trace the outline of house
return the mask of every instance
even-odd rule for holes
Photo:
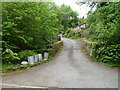
[[[86,23],[80,23],[82,24],[78,24],[77,27],[74,28],[75,33],[79,33],[80,32],[84,29],[85,29]]]

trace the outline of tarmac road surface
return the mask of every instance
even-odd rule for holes
[[[60,52],[58,56],[56,56],[55,60],[51,61],[46,63],[29,69],[24,71],[24,72],[16,74],[16,75],[7,76],[2,78],[3,80],[2,84],[3,88],[25,88],[44,88],[48,87],[65,88],[118,88],[118,69],[114,68],[111,68],[99,63],[90,61],[85,55],[82,50],[81,47],[80,43],[76,40],[69,39],[63,38],[64,45],[64,49]]]

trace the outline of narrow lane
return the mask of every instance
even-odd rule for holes
[[[3,88],[8,87],[30,86],[33,87],[49,87],[68,88],[118,88],[118,70],[114,68],[111,68],[95,62],[91,62],[83,53],[79,43],[77,41],[70,39],[63,38],[64,45],[64,49],[61,52],[55,59],[55,60],[48,62],[39,66],[37,66],[28,70],[25,71],[25,72],[11,76],[3,77]],[[17,86],[14,86],[15,85]]]

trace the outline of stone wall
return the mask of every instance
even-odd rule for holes
[[[86,50],[90,56],[93,56],[92,47],[93,49],[94,42],[91,42],[87,40],[84,38],[83,38],[82,42],[83,40],[83,46]]]
[[[53,55],[54,56],[59,50],[63,45],[63,41],[59,41],[55,43],[52,45],[52,48],[50,52],[52,56]]]

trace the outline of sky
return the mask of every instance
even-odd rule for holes
[[[79,16],[77,16],[82,18],[84,15],[85,19],[87,16],[87,12],[91,9],[86,5],[85,4],[81,6],[76,4],[77,0],[53,0],[56,4],[60,6],[60,5],[65,4],[66,5],[70,5],[72,9],[73,10],[78,12]]]

